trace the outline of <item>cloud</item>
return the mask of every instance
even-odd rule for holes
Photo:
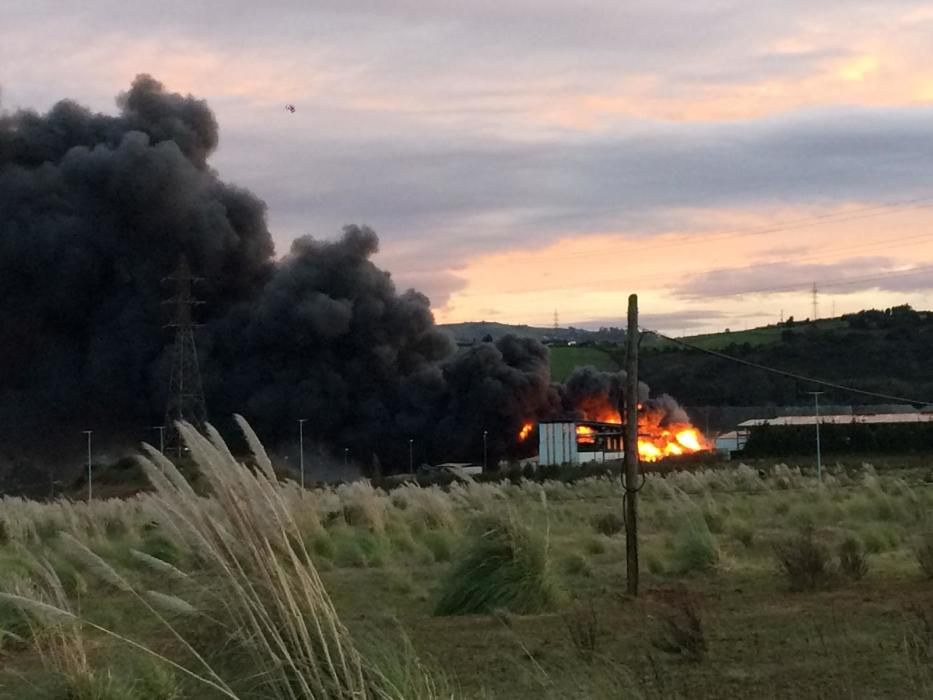
[[[689,299],[706,299],[720,297],[745,297],[767,295],[784,292],[799,292],[816,284],[818,289],[846,294],[873,289],[896,292],[927,291],[933,289],[933,265],[902,266],[889,257],[862,257],[848,259],[833,263],[798,264],[791,262],[778,262],[741,268],[723,269],[698,275],[674,287],[673,292],[679,297]]]
[[[612,232],[645,238],[662,233],[697,234],[720,210],[825,207],[902,199],[928,192],[933,182],[926,166],[933,158],[930,20],[922,0],[854,0],[846,3],[750,2],[681,3],[673,0],[597,1],[583,7],[554,0],[510,0],[449,3],[409,0],[389,3],[282,0],[272,13],[246,0],[130,4],[109,0],[80,4],[37,0],[4,7],[0,54],[5,76],[4,105],[45,107],[64,96],[110,111],[113,97],[138,71],[149,71],[175,88],[209,99],[221,125],[221,148],[211,164],[227,179],[247,186],[267,201],[278,250],[285,251],[297,235],[332,236],[346,223],[369,224],[380,233],[386,263],[402,285],[418,284],[440,305],[465,283],[451,271],[486,253],[545,246],[562,238]],[[846,70],[871,65],[860,81],[845,82]],[[295,115],[283,112],[284,101],[299,104]]]

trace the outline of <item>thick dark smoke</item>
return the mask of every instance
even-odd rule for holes
[[[389,276],[370,262],[379,242],[368,228],[347,227],[337,242],[297,239],[286,257],[276,263],[263,203],[251,193],[223,183],[206,163],[218,142],[217,122],[203,101],[170,93],[149,76],[140,76],[118,100],[118,116],[97,115],[67,100],[45,113],[0,114],[0,447],[0,461],[18,453],[80,454],[81,429],[93,428],[96,446],[129,446],[153,437],[150,427],[161,422],[165,404],[167,332],[162,327],[168,319],[161,303],[169,293],[159,280],[171,273],[182,251],[205,282],[197,291],[203,301],[199,339],[209,414],[216,423],[235,411],[247,416],[271,446],[292,444],[297,418],[307,418],[307,438],[341,451],[346,446],[360,462],[380,461],[389,468],[407,465],[410,439],[416,461],[478,457],[486,430],[491,457],[507,454],[523,421],[559,413],[561,397],[548,380],[546,350],[535,342],[508,338],[459,353],[434,325],[427,298],[413,291],[398,294]]]
[[[580,418],[595,420],[608,408],[620,413],[625,405],[623,400],[627,375],[626,371],[606,372],[588,366],[577,368],[571,373],[560,388],[562,404],[565,413]],[[647,402],[649,395],[649,388],[644,382],[639,382],[639,402]]]
[[[581,367],[574,370],[559,388],[563,416],[591,420],[607,420],[606,409],[621,414],[624,409],[625,386],[627,374],[623,371],[615,372],[607,372],[590,367]],[[639,393],[638,400],[645,410],[656,415],[660,425],[686,423],[690,422],[689,416],[676,400],[668,394],[661,394],[655,397],[650,397],[650,388],[645,382],[639,382]]]
[[[94,428],[100,445],[152,436],[146,429],[160,419],[164,399],[159,359],[165,345],[162,277],[169,273],[183,250],[207,281],[201,291],[215,317],[239,300],[250,298],[272,274],[272,242],[265,223],[265,204],[249,193],[222,183],[205,163],[218,141],[217,122],[204,102],[168,93],[152,78],[141,75],[119,100],[119,116],[96,115],[68,100],[59,103],[43,116],[29,111],[0,115],[0,349],[0,438],[7,453],[58,447],[70,454],[77,429]]]

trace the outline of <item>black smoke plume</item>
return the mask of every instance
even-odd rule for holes
[[[171,343],[161,302],[169,295],[161,282],[184,252],[204,282],[196,291],[203,300],[198,337],[209,415],[219,424],[234,411],[247,416],[271,446],[293,444],[298,418],[306,418],[307,439],[393,469],[407,464],[410,453],[418,461],[478,458],[485,430],[492,458],[512,451],[521,423],[561,411],[561,396],[548,380],[546,349],[535,342],[508,338],[459,352],[434,325],[427,298],[414,291],[398,293],[389,275],[370,262],[379,242],[371,229],[350,226],[336,242],[299,238],[285,257],[276,262],[263,202],[249,192],[222,182],[207,162],[218,141],[217,121],[204,101],[168,92],[153,78],[143,75],[119,99],[117,116],[96,114],[70,101],[59,102],[46,114],[23,111],[0,116],[0,462],[24,453],[79,457],[85,429],[94,429],[97,447],[128,448],[154,436],[150,428],[162,421],[166,397],[167,350]]]

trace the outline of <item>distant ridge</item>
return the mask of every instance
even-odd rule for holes
[[[448,332],[459,345],[470,345],[488,339],[497,340],[505,335],[512,334],[520,337],[533,338],[542,342],[553,342],[562,343],[571,342],[620,341],[624,339],[624,332],[620,329],[613,328],[594,331],[572,327],[560,328],[549,328],[481,321],[446,324],[439,324],[440,328]]]

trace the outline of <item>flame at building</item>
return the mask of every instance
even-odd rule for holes
[[[574,371],[560,388],[564,414],[552,418],[576,421],[576,444],[584,449],[605,448],[605,440],[619,437],[623,423],[620,408],[623,404],[625,372],[607,373],[588,366]],[[640,383],[638,402],[638,448],[640,461],[651,462],[668,457],[694,453],[711,449],[704,435],[692,424],[683,408],[671,396],[663,395],[650,399],[648,385]],[[530,424],[524,424],[518,441],[525,441],[531,433]],[[615,425],[619,426],[618,432],[610,427]]]

